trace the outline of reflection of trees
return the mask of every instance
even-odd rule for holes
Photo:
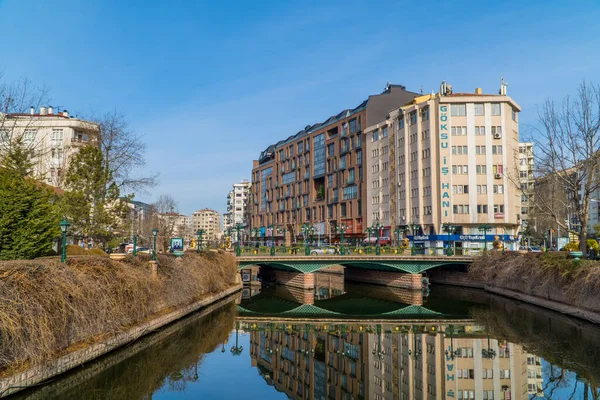
[[[189,324],[184,326],[158,342],[142,350],[138,353],[110,367],[71,390],[60,394],[59,398],[112,399],[151,399],[154,392],[163,387],[171,391],[185,391],[189,382],[197,381],[204,354],[211,352],[227,339],[234,323],[235,313],[235,304],[229,303],[218,310]],[[185,320],[180,323],[185,324]]]
[[[540,309],[529,306],[503,298],[498,298],[494,296],[490,302],[490,309],[475,309],[472,313],[473,318],[479,323],[486,326],[491,335],[515,343],[520,344],[529,352],[543,358],[549,365],[544,371],[544,375],[548,380],[543,388],[546,398],[551,398],[556,389],[574,386],[574,397],[580,380],[583,380],[593,388],[591,392],[596,393],[600,380],[600,352],[589,350],[595,349],[600,341],[600,333],[597,327],[550,312],[540,312]],[[569,374],[566,370],[574,372],[576,376]]]

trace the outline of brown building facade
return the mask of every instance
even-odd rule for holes
[[[321,123],[307,126],[295,135],[267,147],[254,162],[252,173],[252,206],[251,227],[260,229],[260,235],[267,238],[275,237],[278,243],[283,242],[285,228],[287,242],[296,242],[303,236],[302,225],[314,227],[313,236],[315,240],[327,238],[334,242],[343,228],[346,238],[362,238],[366,227],[363,222],[366,209],[363,164],[364,128],[386,119],[389,111],[412,100],[417,94],[405,90],[404,86],[388,84],[381,94],[371,96],[354,109],[347,109]]]

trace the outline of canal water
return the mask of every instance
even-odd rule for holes
[[[174,324],[121,350],[35,389],[17,394],[16,399],[357,399],[389,400],[432,399],[598,399],[600,378],[600,329],[596,326],[528,305],[475,290],[436,286],[427,291],[413,291],[347,283],[340,275],[322,273],[318,275],[313,292],[282,287],[249,286],[240,294]]]

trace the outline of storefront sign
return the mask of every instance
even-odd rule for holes
[[[497,236],[500,241],[511,242],[517,240],[513,235],[500,235],[490,234],[486,235],[480,234],[474,234],[460,235],[452,234],[448,239],[448,235],[442,235],[419,235],[413,236],[409,235],[407,236],[409,240],[420,241],[448,241],[449,238],[451,242],[452,241],[470,241],[475,242],[479,241],[482,242],[486,241],[490,242],[494,241]]]

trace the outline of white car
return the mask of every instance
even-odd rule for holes
[[[136,250],[136,254],[139,253],[151,254],[151,249],[144,247],[138,247]],[[129,249],[131,250],[128,250],[128,254],[132,254],[133,253],[133,249]]]
[[[321,247],[323,248],[319,248],[311,249],[310,253],[311,255],[330,254],[337,254],[338,252],[337,248],[333,247]]]

